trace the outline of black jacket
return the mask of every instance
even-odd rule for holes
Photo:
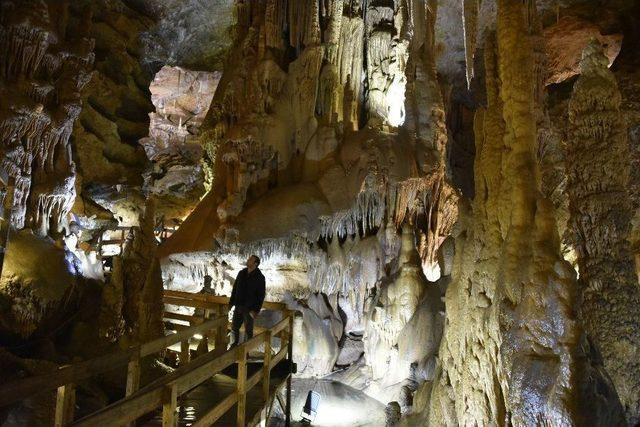
[[[253,272],[249,273],[247,268],[243,268],[238,274],[234,284],[229,304],[231,306],[247,307],[251,311],[260,312],[265,296],[265,277],[257,267]]]

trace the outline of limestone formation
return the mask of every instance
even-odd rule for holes
[[[145,175],[145,191],[159,198],[159,212],[167,223],[172,219],[181,220],[188,215],[204,192],[204,178],[201,168],[201,162],[203,151],[197,140],[199,129],[207,112],[220,77],[218,73],[197,72],[175,67],[163,67],[156,75],[150,86],[151,99],[157,111],[150,114],[149,136],[140,140],[148,158],[152,163],[151,169]]]
[[[581,290],[580,313],[590,338],[603,359],[605,368],[611,377],[624,408],[629,425],[636,425],[640,420],[640,366],[637,355],[640,351],[640,295],[634,263],[628,240],[632,212],[630,199],[627,192],[629,187],[629,149],[626,123],[620,113],[621,97],[615,78],[608,68],[608,61],[599,42],[591,42],[584,50],[580,64],[581,75],[575,85],[569,107],[569,134],[565,159],[567,166],[570,220],[569,225],[577,253]]]
[[[571,77],[581,73],[580,61],[582,52],[591,39],[595,39],[603,44],[608,61],[607,66],[611,66],[620,52],[623,38],[621,34],[611,34],[603,35],[597,25],[573,16],[566,16],[559,20],[556,24],[545,29],[544,33],[546,54],[550,61],[545,82],[547,84],[559,83]]]
[[[45,1],[2,2],[0,41],[3,53],[0,66],[3,81],[0,114],[2,134],[2,166],[5,176],[11,176],[16,182],[12,222],[18,229],[28,225],[41,235],[60,233],[74,202],[76,170],[69,141],[74,123],[81,111],[80,91],[87,84],[94,59],[94,44],[86,33],[66,34],[68,23],[63,18],[69,3],[62,5],[62,16]]]
[[[0,280],[0,382],[46,371],[54,365],[68,364],[161,337],[165,332],[164,308],[199,317],[204,310],[163,304],[163,289],[199,293],[207,275],[214,294],[227,297],[249,254],[260,257],[268,301],[283,302],[293,311],[294,418],[309,389],[322,392],[317,425],[385,424],[410,426],[575,425],[620,426],[640,423],[639,321],[640,223],[640,91],[637,19],[640,8],[634,1],[523,0],[0,0],[0,175],[2,276]],[[110,374],[77,384],[76,415],[92,412],[123,397],[123,378]],[[9,405],[0,402],[0,423],[46,425],[53,415],[52,392]],[[185,359],[170,349],[143,359],[142,387]],[[270,327],[281,319],[279,310],[264,309],[256,319],[258,327]],[[203,402],[191,405],[192,391],[179,404],[198,411]],[[204,353],[207,340],[200,340],[195,356]],[[281,349],[281,337],[273,337],[273,351]],[[285,418],[281,410],[273,408],[271,418]]]
[[[533,51],[529,37],[529,10],[518,2],[498,1],[497,34],[485,41],[485,76],[488,106],[476,114],[476,199],[465,220],[472,225],[459,240],[454,279],[447,290],[446,307],[447,321],[439,356],[440,364],[432,388],[427,420],[434,424],[463,425],[501,423],[524,425],[531,423],[564,425],[581,424],[589,410],[597,414],[600,425],[621,422],[615,404],[615,394],[610,390],[598,401],[591,400],[586,387],[579,385],[583,378],[582,334],[575,311],[576,283],[572,269],[559,255],[558,241],[551,206],[538,192],[534,147],[536,136],[533,114],[534,92]],[[607,380],[596,378],[590,379],[605,385]]]

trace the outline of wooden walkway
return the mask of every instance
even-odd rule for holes
[[[0,408],[47,390],[57,393],[54,426],[113,426],[156,425],[169,426],[182,425],[207,426],[212,425],[233,426],[253,426],[266,419],[277,400],[290,420],[293,314],[282,304],[264,302],[264,308],[282,312],[281,320],[268,329],[259,330],[257,336],[227,351],[228,298],[202,294],[165,291],[164,301],[169,306],[194,307],[204,312],[203,317],[182,314],[169,311],[165,313],[165,320],[174,326],[176,332],[159,339],[115,353],[60,368],[52,373],[3,384],[0,388]],[[91,377],[112,371],[119,366],[127,366],[126,392],[123,398],[96,412],[74,422],[75,394],[76,384]],[[179,367],[174,371],[140,388],[140,359],[167,349],[179,344]],[[192,359],[192,346],[197,344],[197,357]],[[280,393],[284,388],[286,398],[281,400]]]

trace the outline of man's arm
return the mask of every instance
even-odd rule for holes
[[[236,292],[242,270],[237,274],[237,276],[234,282],[231,295],[229,302],[229,307],[233,307],[235,304]]]
[[[260,311],[265,298],[266,289],[264,276],[261,276],[256,290],[256,295],[255,304],[252,308],[252,312],[255,312],[254,318]]]

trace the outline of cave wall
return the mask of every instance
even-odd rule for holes
[[[567,191],[569,198],[569,227],[577,253],[582,298],[580,309],[585,326],[595,346],[602,355],[604,364],[616,387],[630,426],[638,423],[640,399],[638,381],[639,375],[636,355],[640,341],[638,326],[640,321],[640,293],[635,263],[628,238],[631,229],[632,205],[628,192],[630,185],[630,153],[626,118],[621,113],[621,96],[613,73],[608,68],[608,60],[600,42],[593,41],[583,52],[580,68],[581,74],[574,86],[569,106],[569,136],[565,150],[565,160],[567,168]]]
[[[595,361],[585,360],[585,336],[578,317],[577,302],[578,288],[574,271],[561,255],[552,204],[539,192],[539,172],[536,159],[537,137],[534,112],[539,76],[534,75],[535,6],[498,0],[496,33],[488,33],[484,42],[484,73],[488,107],[477,110],[475,130],[476,139],[475,200],[464,216],[465,231],[457,241],[457,254],[452,281],[446,295],[446,326],[440,350],[438,371],[433,384],[425,384],[421,401],[426,407],[422,415],[430,424],[461,425],[501,423],[518,425],[539,424],[570,425],[596,422],[600,425],[623,424],[621,408],[614,389]]]
[[[10,176],[16,182],[11,221],[17,228],[30,227],[42,235],[60,232],[73,205],[75,197],[76,164],[73,159],[69,140],[76,120],[81,112],[81,90],[88,83],[94,60],[94,43],[85,31],[68,31],[68,5],[55,2],[33,1],[19,2],[3,1],[1,11],[2,33],[0,37],[3,48],[2,63],[2,113],[2,157],[5,182]]]

